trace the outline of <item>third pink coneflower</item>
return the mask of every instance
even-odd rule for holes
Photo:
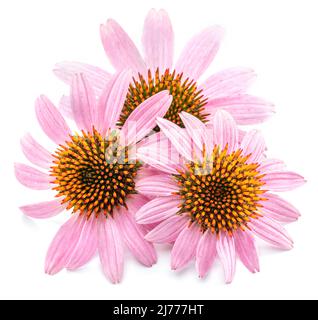
[[[280,160],[266,158],[264,141],[260,133],[256,130],[246,133],[242,140],[238,140],[238,130],[234,120],[230,114],[224,111],[218,111],[212,121],[210,130],[198,119],[187,113],[181,113],[185,130],[165,119],[158,119],[157,123],[161,131],[170,141],[169,154],[174,154],[173,159],[162,155],[163,150],[154,143],[150,142],[139,149],[139,157],[160,170],[158,174],[140,179],[136,185],[139,191],[155,198],[140,208],[136,215],[137,222],[144,224],[158,224],[146,236],[146,240],[158,243],[174,243],[171,254],[171,269],[181,269],[195,256],[197,271],[201,277],[205,276],[217,256],[224,266],[226,282],[231,282],[235,272],[236,254],[251,272],[259,271],[259,262],[254,237],[259,237],[272,245],[285,249],[292,249],[293,242],[280,222],[288,222],[296,220],[300,214],[293,206],[274,193],[293,189],[305,183],[303,177],[286,169]]]

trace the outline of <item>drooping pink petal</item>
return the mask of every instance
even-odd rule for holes
[[[52,200],[54,201],[49,201],[32,204],[27,205],[20,207],[20,210],[26,215],[33,218],[42,219],[49,218],[54,216],[62,212],[66,207],[66,205],[62,205],[60,200]]]
[[[184,216],[176,215],[175,215],[162,222],[147,234],[145,237],[148,241],[156,243],[169,243],[174,242],[182,230],[187,227],[187,226],[189,222],[189,218]]]
[[[224,33],[223,29],[219,26],[215,26],[204,29],[201,33],[194,36],[188,43],[183,50],[176,64],[176,70],[183,73],[187,77],[191,79],[196,80],[202,75],[209,66],[213,60],[218,50]]]
[[[100,29],[101,39],[107,56],[112,64],[117,70],[121,70],[126,68],[130,68],[135,71],[144,74],[146,73],[146,66],[137,48],[126,32],[123,29],[115,20],[109,19],[105,25],[101,25]]]
[[[203,151],[205,145],[205,148],[211,144],[207,141],[209,141],[207,128],[199,119],[194,116],[190,114],[185,112],[181,112],[179,115],[189,135],[200,150],[201,151]]]
[[[131,213],[122,208],[115,218],[117,223],[124,240],[127,246],[131,252],[139,262],[148,267],[149,267],[156,263],[157,259],[156,251],[151,243],[144,239],[144,235],[142,231],[141,226],[137,225]]]
[[[241,143],[240,148],[243,150],[242,155],[246,156],[250,154],[249,160],[247,161],[251,163],[255,162],[259,162],[263,155],[266,149],[265,141],[261,133],[257,130],[252,130],[245,134],[245,135]]]
[[[203,82],[202,86],[204,89],[204,96],[210,99],[214,99],[231,96],[237,95],[246,92],[248,88],[254,80],[256,76],[253,70],[246,68],[232,68],[223,70],[213,75]]]
[[[234,239],[232,236],[230,236],[224,232],[220,232],[218,240],[217,238],[216,247],[218,256],[224,268],[225,280],[226,283],[231,283],[234,277],[236,266],[236,255]]]
[[[274,113],[274,108],[273,104],[262,99],[261,98],[245,94],[235,96],[231,97],[225,97],[214,99],[208,101],[205,107],[206,111],[213,117],[214,114],[219,107],[231,114],[239,125],[244,125],[260,123],[264,121],[270,117]]]
[[[177,238],[171,252],[171,266],[172,270],[180,269],[186,266],[189,261],[193,258],[196,252],[197,248],[201,235],[200,229],[196,223],[194,223],[189,227],[184,228]]]
[[[119,283],[122,277],[123,272],[124,260],[124,245],[122,239],[122,237],[116,222],[112,217],[104,218],[106,217],[99,217],[101,218],[98,222],[98,250],[100,259],[104,273],[113,283]]]
[[[250,272],[254,273],[260,271],[259,264],[259,260],[257,250],[255,244],[254,238],[252,237],[248,231],[237,230],[234,234],[235,244],[236,251],[238,255],[242,262]]]
[[[263,179],[266,183],[266,188],[267,188],[273,191],[279,192],[284,191],[288,191],[298,187],[304,184],[305,182],[304,178],[300,175],[296,173],[288,171],[277,171],[275,172],[267,173],[265,177]]]
[[[114,128],[121,112],[125,101],[128,90],[129,84],[131,80],[131,70],[122,70],[113,76],[108,82],[106,86],[101,95],[100,99],[98,103],[98,108],[97,115],[94,121],[96,124],[97,129],[104,133],[110,128]]]
[[[179,209],[178,207],[181,201],[181,198],[174,196],[169,196],[167,197],[159,197],[152,200],[148,202],[144,205],[137,211],[135,216],[137,223],[144,224],[148,224],[157,223],[167,219],[171,217],[177,213]]]
[[[85,217],[76,214],[71,217],[59,230],[53,240],[49,248],[46,256],[45,267],[45,272],[48,274],[53,275],[57,273],[67,266],[67,264],[76,246],[81,234],[83,226],[85,223]]]
[[[148,134],[150,131],[156,127],[156,121],[157,117],[163,117],[169,108],[172,101],[172,97],[166,89],[154,95],[143,102],[130,114],[122,128],[122,133],[124,136],[126,145],[135,144]]]
[[[59,110],[61,113],[63,117],[73,119],[73,113],[71,105],[71,100],[69,96],[63,95],[60,100],[59,103]]]
[[[49,138],[57,144],[62,144],[68,139],[71,132],[67,124],[62,116],[58,110],[46,96],[40,96],[35,103],[35,109],[37,118],[40,125],[42,129],[46,134]]]
[[[26,134],[20,141],[22,150],[27,159],[34,164],[41,167],[45,169],[49,168],[52,162],[52,156],[49,151],[48,151],[35,140],[30,134]]]
[[[144,27],[143,36],[142,40],[144,49],[146,63],[149,69],[154,73],[158,67],[161,73],[167,69],[171,69],[173,61],[173,55],[174,37],[172,25],[168,15],[166,11],[162,9],[158,11],[152,8],[145,19]]]
[[[83,63],[77,62],[68,61],[64,61],[56,64],[53,70],[56,76],[66,83],[71,85],[74,75],[77,74],[83,73],[89,82],[94,88],[98,95],[104,88],[111,77],[111,74],[98,67]]]
[[[229,113],[222,110],[218,110],[215,114],[212,124],[213,128],[213,141],[214,145],[219,145],[221,150],[228,146],[228,152],[232,152],[236,149],[238,141],[238,131],[237,126],[233,118]]]
[[[285,229],[278,223],[268,217],[264,216],[261,218],[252,220],[249,225],[253,232],[259,237],[270,244],[283,249],[289,250],[293,248],[293,242]]]
[[[267,216],[277,221],[284,222],[286,223],[295,221],[299,218],[300,214],[298,210],[292,205],[288,202],[277,195],[269,193],[267,193],[263,196],[268,200],[259,202],[262,206],[261,210],[262,214]]]
[[[158,118],[157,123],[160,128],[160,129],[171,142],[177,151],[182,155],[188,160],[192,161],[193,159],[193,143],[186,130],[173,123],[168,120],[162,118]]]
[[[177,184],[170,175],[160,174],[161,175],[156,175],[148,177],[138,179],[136,182],[136,186],[135,187],[138,192],[144,195],[149,196],[168,196],[175,192],[179,192],[179,188]]]
[[[196,268],[199,275],[199,277],[204,278],[207,273],[211,267],[215,259],[216,255],[216,238],[208,229],[201,237],[197,247],[196,254]]]
[[[258,169],[259,170],[264,174],[270,173],[271,172],[280,171],[284,170],[286,166],[284,162],[278,159],[274,159],[268,158],[270,159],[266,159],[262,160]]]
[[[72,270],[78,269],[90,261],[96,253],[98,246],[98,231],[99,233],[98,226],[98,219],[94,217],[90,217],[89,219],[86,219],[85,223],[82,229],[81,235],[73,252],[67,264],[67,269]]]
[[[34,168],[24,164],[16,163],[14,169],[15,167],[15,175],[18,181],[23,185],[31,189],[38,190],[44,190],[52,188],[50,183],[52,179],[49,175],[38,170]]]
[[[95,94],[91,86],[87,80],[84,74],[75,74],[71,86],[71,101],[72,113],[75,121],[79,129],[83,129],[89,132],[93,130],[94,121],[97,117],[96,103],[96,99]]]

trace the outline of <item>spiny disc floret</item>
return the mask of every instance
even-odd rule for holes
[[[150,70],[148,72],[148,77],[146,80],[140,73],[137,79],[133,78],[133,83],[130,84],[129,89],[123,109],[120,117],[119,124],[121,126],[123,125],[131,113],[145,100],[159,92],[167,89],[173,97],[173,100],[170,107],[165,116],[165,118],[182,127],[184,126],[179,115],[180,112],[184,111],[193,115],[202,121],[205,122],[207,116],[204,112],[204,107],[207,101],[202,94],[202,90],[198,90],[196,82],[188,78],[184,80],[183,78],[183,74],[178,74],[174,71],[171,73],[168,68],[161,76],[158,69],[153,76]],[[159,131],[158,127],[154,130]]]
[[[118,144],[118,135],[114,134],[110,134],[107,138],[103,138],[94,128],[91,133],[82,131],[82,135],[73,135],[64,145],[60,145],[54,155],[55,159],[51,168],[51,175],[56,179],[52,182],[56,185],[53,189],[58,192],[57,197],[63,197],[62,203],[67,203],[67,209],[73,209],[73,212],[79,211],[86,214],[89,217],[93,212],[96,216],[101,213],[108,214],[112,214],[114,208],[118,206],[126,206],[126,199],[129,194],[136,193],[134,180],[141,163],[129,163],[128,154],[128,147],[123,147]]]
[[[180,188],[179,194],[182,199],[180,206],[179,214],[188,213],[192,223],[198,223],[202,231],[210,230],[217,235],[221,230],[231,234],[239,228],[243,230],[248,226],[248,222],[259,217],[258,208],[260,206],[259,201],[267,199],[261,197],[265,191],[261,189],[264,184],[262,180],[263,177],[258,170],[259,164],[247,162],[251,155],[243,156],[240,149],[229,154],[227,147],[221,151],[219,147],[215,147],[211,156],[203,161],[195,161],[186,165],[186,170],[180,171],[180,175],[175,176]]]

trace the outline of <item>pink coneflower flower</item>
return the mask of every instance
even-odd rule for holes
[[[223,29],[219,26],[214,26],[207,28],[193,37],[185,47],[176,63],[173,63],[174,49],[174,33],[168,14],[163,10],[156,11],[151,9],[145,20],[142,40],[144,55],[142,56],[132,40],[119,24],[112,19],[100,27],[101,40],[107,56],[116,70],[131,68],[134,72],[134,76],[131,80],[129,90],[119,120],[119,124],[123,125],[133,110],[146,99],[158,92],[164,90],[169,90],[174,99],[165,117],[165,118],[182,127],[184,126],[178,114],[182,111],[192,114],[204,122],[209,122],[219,108],[226,110],[232,114],[238,124],[250,124],[262,122],[273,113],[273,104],[246,93],[249,86],[255,78],[254,72],[246,68],[232,68],[221,71],[209,77],[205,81],[200,81],[201,77],[210,65],[218,51],[223,35]],[[110,77],[109,73],[95,66],[74,62],[63,62],[56,65],[55,74],[61,79],[69,84],[75,71],[85,73],[94,86],[98,95]],[[71,117],[70,102],[65,96],[61,102],[61,107],[64,113]]]
[[[15,164],[16,176],[20,183],[29,188],[38,190],[51,189],[56,192],[56,200],[28,205],[21,207],[23,213],[34,218],[49,218],[67,209],[72,209],[73,215],[60,229],[51,244],[46,257],[45,270],[47,274],[54,274],[65,268],[73,270],[85,265],[94,255],[98,251],[105,275],[114,283],[119,282],[122,276],[125,244],[140,263],[149,267],[156,262],[156,253],[152,244],[144,240],[144,229],[136,223],[133,216],[136,210],[148,200],[136,192],[135,183],[143,170],[141,163],[128,158],[135,141],[139,141],[154,127],[156,116],[163,116],[171,103],[171,97],[166,90],[161,92],[142,103],[130,116],[120,131],[115,129],[126,95],[131,75],[130,71],[122,71],[110,79],[99,101],[96,103],[95,94],[83,74],[75,75],[71,88],[71,96],[73,115],[80,133],[73,133],[56,107],[44,96],[37,98],[35,109],[39,123],[46,135],[59,146],[52,154],[40,145],[28,134],[21,141],[22,149],[27,158],[34,164],[45,170],[44,172],[24,164]],[[135,130],[128,130],[129,124],[133,124]]]
[[[304,181],[303,177],[293,172],[287,171],[280,160],[265,158],[265,142],[257,130],[246,133],[240,143],[238,139],[238,130],[232,115],[222,110],[218,110],[212,122],[212,130],[207,133],[207,128],[201,121],[189,114],[181,113],[185,130],[165,119],[158,119],[157,123],[161,131],[171,142],[170,150],[172,155],[176,151],[183,161],[174,160],[161,155],[158,151],[156,143],[149,143],[138,150],[138,156],[157,168],[162,170],[160,174],[140,179],[136,185],[137,189],[145,194],[158,196],[140,208],[136,214],[136,221],[141,224],[158,224],[146,236],[146,240],[158,243],[174,243],[171,254],[171,269],[182,269],[194,256],[199,277],[204,277],[210,268],[217,255],[224,267],[226,283],[231,282],[235,272],[236,254],[251,272],[259,271],[259,262],[254,235],[277,247],[290,250],[293,246],[292,240],[280,223],[294,221],[299,217],[298,211],[290,204],[271,191],[286,191],[302,185]]]

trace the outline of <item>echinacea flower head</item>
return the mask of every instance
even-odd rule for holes
[[[293,242],[281,223],[295,221],[300,213],[290,204],[272,192],[286,191],[304,184],[304,179],[300,175],[286,170],[281,160],[267,158],[265,154],[266,147],[261,134],[255,130],[246,133],[242,139],[238,139],[238,129],[232,116],[225,111],[218,110],[215,115],[210,127],[205,126],[201,121],[187,113],[181,113],[184,129],[165,119],[159,118],[157,123],[170,144],[167,148],[171,156],[161,155],[156,141],[148,142],[137,151],[139,157],[159,170],[156,175],[145,177],[139,180],[136,185],[138,191],[155,198],[140,208],[136,214],[136,221],[141,224],[154,224],[155,226],[146,236],[147,240],[159,243],[173,243],[171,255],[171,269],[181,269],[195,256],[196,267],[200,277],[205,277],[217,255],[223,264],[226,282],[231,282],[235,272],[236,254],[251,272],[259,271],[259,261],[254,238],[256,236],[277,247],[284,249],[292,249]]]
[[[255,76],[254,72],[247,68],[232,68],[221,71],[201,81],[201,77],[210,65],[217,53],[224,33],[223,29],[219,26],[208,27],[193,37],[186,45],[177,61],[174,64],[174,34],[171,22],[167,13],[163,10],[156,11],[151,9],[145,20],[142,41],[144,55],[141,54],[130,37],[118,23],[111,19],[100,27],[101,40],[107,56],[115,69],[129,68],[133,70],[133,76],[130,81],[129,89],[119,119],[119,125],[123,125],[131,113],[146,99],[163,90],[168,90],[173,97],[169,110],[165,113],[165,118],[182,127],[184,126],[179,115],[181,111],[189,113],[205,123],[210,122],[216,111],[221,108],[231,113],[238,124],[250,124],[262,122],[268,118],[273,112],[273,104],[246,93]],[[54,73],[69,85],[74,72],[84,72],[92,83],[97,95],[109,80],[111,74],[97,67],[76,62],[63,62],[56,65]],[[64,96],[61,102],[61,110],[66,114],[72,117],[72,112],[69,106],[71,100]],[[159,127],[153,128],[158,131]]]
[[[167,91],[161,92],[140,104],[130,116],[119,131],[117,127],[118,119],[123,106],[132,72],[124,70],[111,77],[98,102],[93,90],[83,74],[74,75],[71,88],[71,104],[74,117],[79,132],[72,132],[66,121],[49,99],[44,96],[38,98],[35,105],[36,114],[40,125],[47,136],[57,144],[56,150],[50,153],[28,134],[21,141],[22,149],[27,158],[34,164],[46,171],[42,171],[24,164],[15,164],[16,178],[25,186],[37,190],[52,189],[58,199],[24,206],[20,209],[27,215],[34,218],[46,218],[51,217],[67,209],[72,211],[72,217],[60,228],[49,249],[46,257],[45,270],[48,274],[54,274],[65,268],[73,270],[82,266],[92,258],[98,250],[104,272],[114,283],[119,282],[122,276],[124,257],[124,246],[128,247],[137,260],[148,267],[156,263],[156,253],[152,245],[144,239],[144,229],[135,223],[134,214],[148,199],[137,193],[135,186],[144,169],[138,159],[132,159],[134,146],[154,127],[157,116],[164,116],[172,100]],[[134,130],[128,128],[132,123]]]

